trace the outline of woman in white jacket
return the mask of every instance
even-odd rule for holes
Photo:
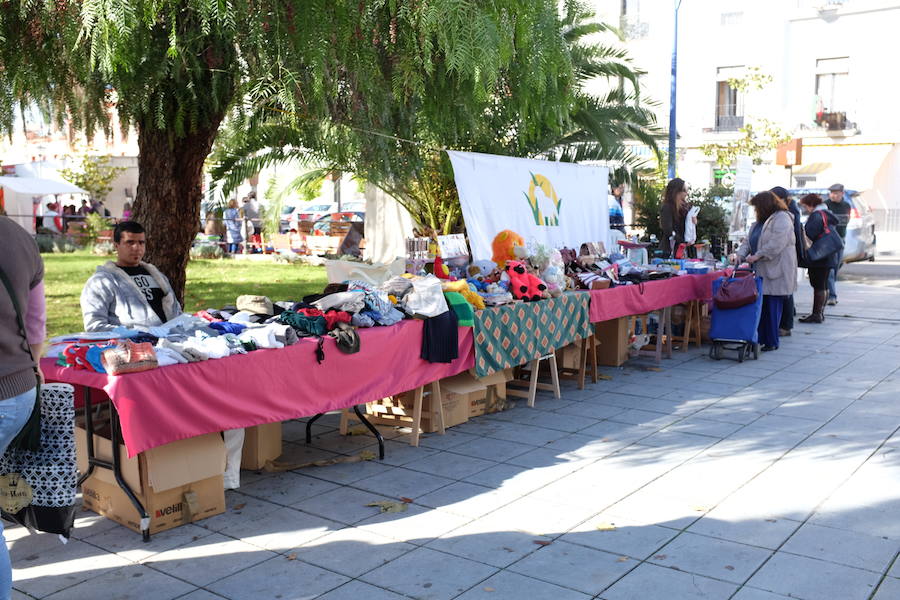
[[[797,262],[793,218],[784,203],[771,192],[767,191],[756,195],[749,201],[756,211],[756,222],[732,259],[736,264],[745,261],[751,264],[755,272],[763,278],[763,297],[762,312],[758,330],[760,343],[764,351],[776,350],[779,346],[779,326],[785,299],[796,291],[796,276]]]

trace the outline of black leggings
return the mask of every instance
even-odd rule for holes
[[[830,267],[809,267],[808,272],[810,283],[814,290],[820,291],[824,291],[828,289],[827,284]]]

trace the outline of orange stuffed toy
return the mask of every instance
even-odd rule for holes
[[[503,230],[496,235],[492,243],[492,247],[493,255],[492,259],[498,268],[503,268],[507,260],[517,260],[521,257],[515,252],[517,247],[524,249],[525,245],[524,239],[518,234],[510,230]]]

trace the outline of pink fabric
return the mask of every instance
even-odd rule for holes
[[[423,322],[409,319],[394,326],[360,329],[360,352],[346,355],[339,350],[332,338],[325,338],[326,360],[320,365],[315,360],[316,338],[303,338],[298,344],[281,349],[260,350],[216,360],[169,366],[145,372],[116,376],[58,367],[52,359],[43,359],[41,366],[48,380],[77,384],[105,390],[119,411],[123,437],[130,456],[170,442],[208,433],[291,419],[344,408],[400,393],[471,368],[474,364],[472,328],[459,328],[459,358],[448,364],[428,363],[420,358]]]
[[[621,286],[604,290],[591,290],[590,317],[592,323],[610,320],[625,316],[641,314],[697,299],[706,301],[712,297],[712,281],[724,274],[724,272],[714,272],[701,275],[683,275],[664,280],[648,281],[641,285]]]
[[[42,280],[29,291],[25,313],[26,317],[25,322],[26,335],[28,343],[32,345],[42,343],[46,337],[46,304],[44,290],[44,282]]]

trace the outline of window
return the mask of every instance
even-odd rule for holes
[[[722,67],[717,70],[716,105],[716,131],[736,131],[744,125],[743,106],[743,100],[741,94],[734,88],[730,86],[728,80],[736,77],[740,77],[743,73],[743,67]]]
[[[846,112],[850,105],[849,92],[849,57],[821,59],[816,60],[816,82],[817,112],[824,113],[835,113]]]

